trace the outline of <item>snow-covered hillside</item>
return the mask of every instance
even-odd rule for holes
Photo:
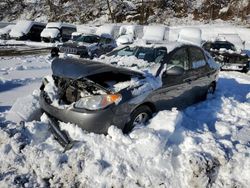
[[[249,0],[178,0],[111,0],[49,0],[6,0],[0,2],[0,20],[5,21],[14,21],[20,19],[27,19],[41,21],[62,21],[69,22],[86,23],[90,22],[95,23],[111,22],[112,20],[119,23],[124,22],[134,22],[143,24],[148,23],[155,23],[174,24],[187,23],[193,20],[207,23],[216,19],[231,21],[246,24],[250,11],[250,4]],[[110,9],[109,11],[108,5],[110,5]]]
[[[219,77],[217,91],[212,98],[189,107],[182,112],[172,108],[172,111],[162,111],[155,114],[146,127],[137,127],[130,135],[125,135],[114,126],[110,127],[107,136],[84,132],[75,125],[60,123],[61,128],[67,130],[70,136],[76,141],[74,147],[66,152],[54,139],[48,128],[48,120],[45,114],[40,117],[40,113],[38,99],[41,77],[46,74],[50,74],[50,62],[47,56],[41,55],[37,57],[32,55],[19,57],[0,57],[0,86],[1,90],[0,97],[0,104],[1,108],[0,119],[0,187],[117,187],[243,187],[247,187],[250,183],[249,177],[250,173],[250,88],[250,75],[237,72],[221,72]],[[19,125],[19,120],[26,120]]]

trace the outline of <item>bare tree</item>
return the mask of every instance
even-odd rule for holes
[[[111,8],[109,0],[106,0],[109,11],[111,18],[113,24],[114,22],[114,18]]]

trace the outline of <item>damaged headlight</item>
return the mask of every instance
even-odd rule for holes
[[[75,103],[74,106],[76,108],[82,108],[90,110],[97,110],[102,109],[114,103],[117,104],[121,101],[122,97],[120,94],[108,94],[106,95],[96,95],[82,98]]]

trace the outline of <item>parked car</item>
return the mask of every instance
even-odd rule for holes
[[[10,38],[18,40],[26,40],[37,41],[41,41],[41,39],[40,35],[43,30],[44,29],[46,24],[38,22],[30,21],[19,21],[11,30],[9,34],[10,36]]]
[[[47,24],[45,29],[42,31],[41,35],[42,41],[47,42],[57,42],[55,41],[65,42],[71,39],[71,34],[74,32],[76,32],[76,26],[73,26],[75,25],[59,22],[51,22]]]
[[[175,108],[182,109],[200,100],[205,99],[208,94],[214,93],[219,69],[213,64],[216,64],[211,56],[201,48],[196,46],[177,43],[164,46],[168,50],[165,54],[161,61],[157,62],[159,64],[158,69],[154,75],[148,75],[147,71],[144,72],[135,70],[133,66],[129,69],[120,67],[116,65],[83,59],[67,58],[55,58],[52,63],[52,77],[45,77],[41,86],[40,101],[41,107],[49,118],[51,129],[55,136],[64,147],[69,147],[72,143],[65,132],[61,131],[58,125],[58,121],[74,123],[86,131],[98,133],[107,133],[108,129],[113,124],[121,129],[126,133],[130,132],[137,124],[146,123],[148,119],[152,117],[152,114],[160,110]],[[157,87],[151,87],[153,83],[157,83]],[[149,68],[153,63],[148,63]]]
[[[132,44],[134,41],[136,37],[136,26],[134,25],[123,25],[125,26],[121,26],[119,31],[119,35],[117,39],[116,38],[117,45]]]
[[[244,72],[248,72],[249,68],[249,60],[248,55],[241,51],[237,51],[235,45],[228,41],[224,40],[217,40],[213,42],[210,41],[206,42],[203,44],[203,48],[210,53],[215,60],[221,64],[221,69],[224,70],[236,70]]]
[[[59,46],[52,49],[51,52],[51,56],[53,57],[61,55],[59,53],[65,54],[76,57],[87,58],[99,57],[101,55],[109,52],[115,48],[116,44],[115,40],[111,36],[107,34],[103,34],[100,36],[92,34],[87,34],[89,35],[82,35],[74,40],[75,41],[69,41]]]
[[[8,25],[3,28],[0,29],[0,39],[5,39],[5,40],[10,38],[9,34],[14,25],[10,24],[12,25]]]

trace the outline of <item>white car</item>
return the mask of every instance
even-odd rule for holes
[[[56,41],[65,42],[71,39],[71,34],[74,32],[76,32],[76,26],[73,26],[75,25],[59,22],[51,22],[47,24],[45,29],[42,31],[41,35],[42,41],[47,42],[54,42]]]

